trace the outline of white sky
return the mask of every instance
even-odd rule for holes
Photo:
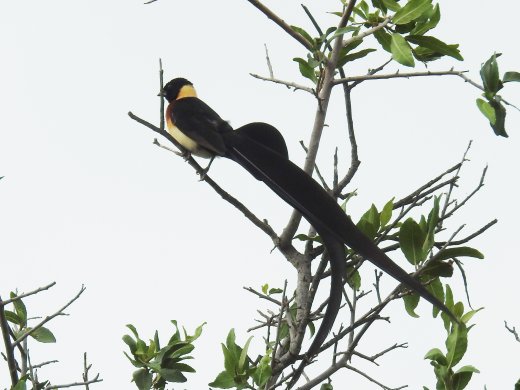
[[[88,290],[69,311],[70,317],[56,319],[49,325],[59,339],[57,345],[33,345],[34,360],[60,359],[60,363],[40,373],[62,383],[80,379],[83,351],[88,351],[93,370],[101,372],[104,382],[95,388],[133,388],[129,382],[133,369],[122,354],[126,322],[135,324],[145,338],[158,328],[167,340],[170,319],[177,319],[191,331],[204,321],[208,322],[194,352],[197,371],[182,388],[203,388],[224,368],[220,345],[231,327],[236,327],[239,344],[245,341],[257,310],[268,306],[243,290],[241,286],[282,285],[285,278],[293,281],[294,273],[278,253],[270,255],[271,241],[214,193],[181,159],[152,145],[153,133],[128,118],[128,111],[158,123],[158,57],[163,59],[166,79],[182,75],[194,82],[202,98],[235,126],[257,120],[271,122],[285,134],[293,161],[300,164],[304,158],[298,140],[307,139],[315,108],[312,97],[250,78],[249,72],[267,74],[263,44],[267,43],[276,76],[304,83],[292,58],[305,55],[302,48],[245,1],[221,2],[175,2],[164,0],[146,6],[136,0],[0,1],[0,137],[0,206],[1,267],[0,292],[3,297],[16,288],[24,292],[56,280],[55,289],[26,301],[33,316],[51,313],[76,293],[84,282]],[[448,227],[466,226],[461,238],[497,217],[500,223],[471,244],[486,254],[486,260],[465,260],[473,306],[487,308],[476,317],[478,324],[471,332],[469,351],[462,364],[471,364],[480,369],[470,388],[509,389],[520,376],[517,363],[520,346],[504,328],[503,320],[520,328],[518,304],[518,181],[520,113],[508,109],[507,124],[511,139],[496,138],[474,104],[478,91],[456,77],[366,82],[353,92],[355,118],[362,166],[350,189],[358,189],[360,195],[349,203],[349,213],[356,219],[373,203],[380,206],[393,196],[401,197],[459,160],[470,139],[475,141],[458,190],[461,198],[475,188],[484,165],[490,164],[485,187]],[[501,71],[520,70],[518,27],[512,16],[520,13],[518,2],[502,0],[491,2],[461,0],[440,2],[443,19],[435,35],[449,43],[460,43],[465,63],[448,60],[431,64],[430,69],[467,69],[477,82],[479,65],[495,51],[505,53],[499,60]],[[401,303],[393,303],[392,324],[380,324],[367,334],[359,350],[371,355],[397,342],[409,341],[409,348],[382,357],[379,367],[352,362],[392,388],[408,383],[409,388],[434,387],[434,375],[424,355],[431,347],[443,348],[444,340],[440,322],[429,319],[430,306],[421,304],[419,321],[401,314]],[[210,176],[280,231],[291,210],[234,164],[220,159],[213,165]],[[319,163],[330,179],[333,144],[346,144],[342,97],[337,92],[333,97]],[[268,2],[287,22],[312,29],[297,1]],[[335,377],[336,386],[368,389],[377,388],[353,372],[342,372]],[[337,17],[319,12],[336,10],[337,1],[307,3],[323,25],[337,22]],[[349,70],[350,74],[362,74],[385,58],[374,55]],[[520,85],[507,85],[504,98],[520,105]],[[373,266],[365,264],[365,289],[372,284]],[[453,280],[457,297],[465,302],[459,274]],[[8,386],[6,368],[0,369],[0,388]],[[253,349],[259,352],[262,334],[256,333]],[[343,168],[350,159],[347,148],[342,150]],[[395,284],[385,277],[387,291]],[[194,207],[198,217],[189,215]]]

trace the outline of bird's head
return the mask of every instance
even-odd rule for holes
[[[175,78],[170,81],[165,85],[164,85],[162,93],[158,94],[161,96],[164,96],[168,102],[172,102],[172,101],[186,97],[196,97],[196,92],[194,88],[192,83],[186,79],[182,78]]]

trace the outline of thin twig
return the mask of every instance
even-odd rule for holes
[[[317,91],[318,105],[308,147],[309,151],[307,154],[303,170],[310,175],[312,175],[325,122],[326,115],[333,85],[333,79],[342,46],[342,36],[340,35],[335,39],[330,57],[325,66],[322,81],[321,88]],[[292,214],[280,238],[282,244],[290,242],[296,231],[300,223],[302,216],[296,209]],[[339,29],[346,26],[356,4],[356,0],[351,0],[345,10],[337,27]]]
[[[386,27],[391,20],[391,16],[389,16],[384,19],[384,21],[373,27],[362,32],[357,35],[353,36],[350,38],[343,41],[343,47],[345,47],[352,43],[356,41],[361,40],[366,37],[373,34],[378,31]]]
[[[104,380],[99,378],[100,374],[98,374],[92,379],[87,381],[81,382],[75,382],[67,384],[63,384],[46,386],[43,390],[52,390],[56,389],[74,387],[83,386],[87,386],[94,383],[102,382]]]
[[[391,388],[382,384],[362,371],[348,364],[345,364],[344,367],[354,372],[355,372],[369,380],[370,382],[374,383],[382,388],[382,389],[387,390],[399,390],[407,387],[407,385],[405,385],[395,388]]]
[[[277,327],[275,344],[273,349],[271,367],[273,368],[277,352],[278,344],[280,340],[280,333],[282,321],[285,305],[287,304],[286,297],[287,280],[285,280],[284,283],[284,287],[282,297],[282,303],[280,306],[280,311],[278,317],[278,322]]]
[[[42,291],[47,290],[54,286],[57,282],[53,282],[45,286],[41,287],[40,287],[32,291],[18,295],[14,298],[3,301],[0,302],[5,306],[13,302],[38,293]]]
[[[317,164],[316,163],[314,169],[322,185],[327,192],[330,192],[331,190],[328,186],[324,178],[321,173]],[[305,152],[306,153],[308,152],[308,148],[305,145],[302,139],[299,143]]]
[[[455,183],[453,183],[449,188],[448,192],[445,198],[445,201],[440,214],[439,229],[442,228],[443,221],[447,211],[448,206],[451,204],[451,198],[453,191],[455,187]],[[455,173],[454,176],[459,176],[463,165],[467,160],[467,154],[468,154],[472,144],[472,141],[470,140],[461,160],[459,167]]]
[[[12,387],[14,387],[18,382],[17,363],[14,354],[14,346],[11,341],[10,332],[10,327],[7,320],[5,313],[5,305],[0,296],[0,328],[2,333],[4,345],[6,353],[6,358],[8,366]]]
[[[281,306],[282,304],[283,303],[279,301],[266,294],[261,293],[255,290],[251,287],[242,287],[247,291],[248,291],[261,298],[269,301],[277,305]]]
[[[45,317],[42,321],[33,327],[28,331],[23,333],[13,344],[13,348],[18,345],[29,336],[39,329],[45,324],[54,318],[58,316],[63,314],[63,311],[67,308],[74,302],[82,295],[86,288],[83,284],[80,290],[71,300],[69,300],[66,304],[53,314]]]
[[[294,30],[282,19],[262,3],[257,0],[248,0],[248,1],[276,24],[280,27],[285,31],[297,41],[303,45],[307,50],[311,51],[313,48],[310,42],[309,42],[300,34]]]
[[[272,79],[274,78],[274,74],[272,65],[270,59],[268,49],[266,44],[264,44],[265,52],[266,56],[266,60],[269,72],[270,78]]]
[[[274,76],[267,77],[261,76],[257,74],[251,73],[250,74],[251,76],[258,79],[265,81],[267,81],[286,86],[287,88],[291,88],[295,91],[300,90],[307,92],[313,95],[314,96],[315,95],[315,91],[313,88],[307,87],[297,83],[283,80],[272,77]]]
[[[410,72],[398,72],[387,74],[371,74],[356,76],[352,76],[344,78],[336,79],[334,80],[334,84],[340,84],[344,83],[387,79],[402,78],[426,77],[433,76],[442,76],[451,75],[458,76],[468,71],[458,71],[451,69],[452,70],[436,71]]]
[[[164,79],[164,73],[162,65],[162,60],[163,59],[159,58],[159,77],[160,91],[159,95],[160,101],[160,127],[161,131],[165,131],[165,121],[164,106],[164,102],[165,100],[163,96]]]
[[[248,219],[256,226],[258,227],[271,238],[276,245],[278,245],[279,240],[278,236],[267,222],[261,220],[252,213],[246,206],[224,190],[206,174],[202,180],[212,187],[218,195],[219,195],[226,201],[239,210]],[[134,120],[166,138],[176,146],[180,151],[186,151],[171,135],[148,122],[129,112],[128,115]],[[185,160],[195,169],[198,174],[204,172],[203,168],[191,157]],[[286,251],[297,252],[292,245],[285,248]],[[164,148],[157,140],[156,144]]]
[[[517,332],[515,327],[510,328],[505,320],[504,319],[504,324],[506,329],[511,333],[513,334],[516,340],[516,341],[520,342],[520,338]]]

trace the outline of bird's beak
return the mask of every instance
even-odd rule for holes
[[[165,96],[164,91],[161,90],[157,95],[157,96],[162,97],[164,97]]]

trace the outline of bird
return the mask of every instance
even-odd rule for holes
[[[253,122],[235,129],[204,102],[198,98],[193,84],[185,78],[176,78],[164,85],[161,95],[169,102],[166,111],[167,132],[179,143],[193,155],[213,159],[218,156],[234,160],[258,180],[262,181],[283,200],[301,213],[304,218],[314,227],[328,252],[331,277],[329,299],[322,322],[309,348],[302,358],[307,361],[317,354],[332,328],[341,305],[343,284],[343,279],[346,275],[346,265],[345,244],[349,247],[401,283],[447,314],[455,322],[459,321],[444,304],[427,290],[422,284],[389,258],[376,244],[359,229],[333,198],[310,176],[289,159],[285,141],[281,133],[272,125],[262,122]],[[303,364],[293,374],[291,384],[301,373]]]

